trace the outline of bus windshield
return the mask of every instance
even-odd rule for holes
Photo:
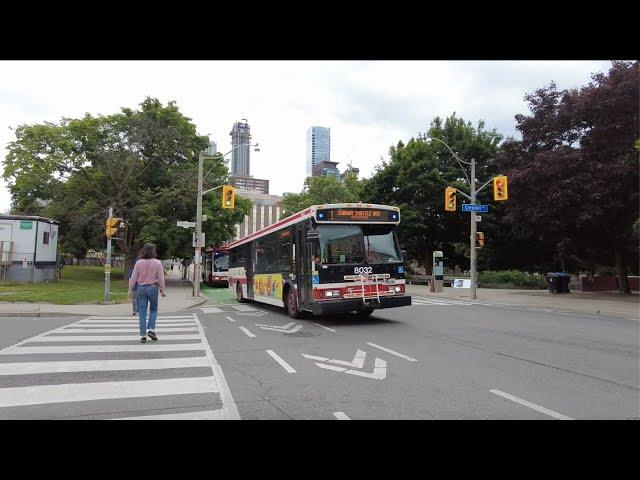
[[[372,264],[381,264],[401,262],[401,256],[396,235],[394,230],[395,226],[383,225],[331,225],[323,224],[318,226],[320,245],[320,263],[325,264],[359,264],[363,263]]]
[[[220,272],[221,271],[228,271],[229,263],[229,256],[227,255],[223,255],[214,260],[214,271]]]

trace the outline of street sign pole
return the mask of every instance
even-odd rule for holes
[[[471,210],[470,215],[471,224],[470,247],[470,273],[471,277],[470,288],[470,298],[474,301],[476,298],[476,264],[477,260],[476,243],[476,232],[477,228],[476,221],[476,212]],[[475,165],[475,158],[471,158],[471,175],[470,179],[471,193],[471,204],[476,205],[476,199],[475,182],[476,178]]]
[[[110,304],[110,282],[111,260],[111,237],[109,234],[107,237],[107,249],[105,266],[105,276],[104,295],[104,299],[103,304]],[[109,218],[113,218],[113,209],[111,206],[109,209]]]
[[[200,270],[201,239],[202,225],[202,207],[203,185],[203,172],[204,156],[202,152],[199,153],[198,174],[197,210],[196,221],[196,240],[194,266],[193,297],[200,297],[200,281],[201,277]]]

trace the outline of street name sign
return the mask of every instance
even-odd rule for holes
[[[488,211],[488,205],[466,204],[462,204],[462,206],[461,210],[465,212],[482,212],[487,213]]]
[[[177,226],[185,228],[195,228],[196,226],[196,222],[182,221],[178,221],[177,224]]]

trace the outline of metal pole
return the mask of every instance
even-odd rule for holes
[[[104,304],[110,304],[110,280],[111,258],[111,236],[107,236],[107,253],[105,265],[105,277],[104,300]],[[113,217],[113,209],[111,206],[109,209],[109,218]]]
[[[470,268],[471,272],[470,291],[470,298],[475,301],[476,297],[476,224],[476,211],[470,211],[471,226],[470,245],[471,249],[470,256]],[[470,180],[471,188],[471,204],[476,205],[476,197],[475,182],[476,178],[475,167],[475,159],[471,158],[471,176]]]
[[[196,297],[200,297],[200,280],[201,276],[200,272],[201,248],[202,246],[200,245],[202,228],[202,208],[203,174],[204,155],[201,151],[199,154],[198,175],[197,211],[196,226],[196,241],[194,265],[194,273],[193,296]]]

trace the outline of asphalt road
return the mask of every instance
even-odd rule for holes
[[[139,345],[135,319],[12,319],[0,318],[0,418],[124,418],[369,419],[627,419],[640,417],[639,321],[626,318],[596,317],[416,298],[413,306],[379,311],[364,322],[350,315],[292,320],[279,308],[253,303],[201,308],[160,317],[157,343]]]

